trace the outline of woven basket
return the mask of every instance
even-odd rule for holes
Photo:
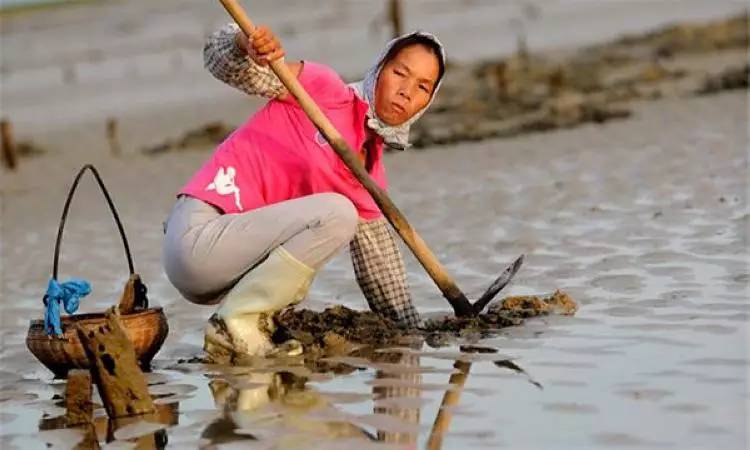
[[[120,318],[133,345],[142,370],[149,370],[151,361],[162,345],[168,333],[168,326],[166,317],[161,307],[148,308],[147,288],[141,281],[140,276],[135,273],[128,243],[120,220],[110,196],[95,168],[87,164],[78,173],[68,195],[61,219],[54,253],[53,278],[57,280],[60,245],[67,215],[72,198],[82,175],[88,170],[93,173],[108,203],[120,233],[127,258],[130,275],[119,303]],[[74,324],[88,330],[103,326],[106,322],[104,313],[88,313],[61,317],[62,336],[50,336],[45,333],[44,320],[31,320],[26,340],[27,347],[35,357],[59,378],[65,378],[69,370],[79,368],[89,368],[89,362],[79,338]]]

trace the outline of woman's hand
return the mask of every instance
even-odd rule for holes
[[[274,33],[266,25],[260,25],[254,29],[250,36],[246,37],[244,33],[240,30],[236,33],[235,41],[239,48],[247,52],[250,57],[258,64],[264,66],[284,56],[285,52],[280,42]]]

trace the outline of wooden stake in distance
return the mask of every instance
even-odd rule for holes
[[[11,170],[15,170],[17,166],[17,154],[15,142],[13,136],[11,123],[7,120],[2,120],[0,123],[0,144],[2,147],[2,159],[5,166]]]
[[[301,85],[282,58],[270,62],[270,67],[289,92],[294,97],[311,120],[345,164],[371,195],[385,216],[407,245],[436,284],[452,307],[457,316],[473,316],[477,314],[472,305],[422,239],[412,227],[384,190],[379,187],[369,175],[362,163],[340,134]],[[255,28],[246,13],[236,0],[219,0],[246,35],[250,35]]]
[[[106,129],[107,139],[109,143],[111,154],[116,157],[120,157],[122,152],[119,140],[119,136],[118,123],[117,119],[109,118],[106,123]]]
[[[106,323],[95,330],[86,330],[79,325],[77,331],[90,362],[91,371],[108,416],[113,419],[148,414],[155,412],[154,404],[148,390],[148,386],[145,378],[139,367],[133,345],[129,339],[119,317],[118,308],[114,306],[106,311]]]
[[[390,19],[393,34],[393,38],[399,37],[403,33],[401,0],[389,0],[388,15]]]

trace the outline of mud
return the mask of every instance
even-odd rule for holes
[[[588,123],[598,124],[630,117],[632,113],[629,103],[636,100],[653,100],[661,98],[713,94],[726,90],[747,88],[748,14],[744,13],[727,19],[695,24],[685,23],[620,38],[607,43],[568,51],[558,50],[531,54],[523,45],[510,57],[467,64],[447,63],[444,86],[429,111],[412,128],[412,144],[417,148],[496,138],[504,138],[577,126]],[[222,122],[211,122],[188,130],[180,137],[168,139],[141,149],[146,155],[156,155],[175,151],[200,150],[217,146],[235,128]]]
[[[256,368],[178,363],[201,352],[204,324],[215,309],[187,303],[166,279],[161,262],[162,226],[179,188],[212,151],[174,151],[150,158],[139,150],[210,122],[237,123],[261,105],[216,82],[201,66],[202,35],[227,19],[224,11],[211,2],[163,0],[155,9],[152,1],[102,2],[3,22],[3,109],[14,124],[18,141],[29,138],[47,151],[38,157],[23,159],[18,171],[0,173],[0,296],[5,300],[0,337],[0,448],[29,450],[75,446],[82,437],[71,430],[42,430],[44,421],[65,413],[58,401],[65,389],[29,352],[24,342],[30,319],[42,318],[41,295],[50,275],[52,252],[66,187],[83,162],[95,163],[113,194],[152,302],[165,308],[172,329],[147,378],[157,403],[169,405],[174,417],[163,427],[171,448],[200,449],[252,447],[302,449],[422,448],[434,436],[444,436],[442,449],[491,448],[747,448],[748,249],[747,154],[748,97],[742,89],[695,97],[687,89],[702,77],[679,76],[703,68],[706,78],[747,64],[743,50],[700,51],[660,60],[671,86],[686,84],[686,97],[630,103],[631,117],[594,126],[386,155],[391,193],[466,292],[480,294],[497,270],[522,252],[529,257],[507,295],[547,293],[560,286],[582,305],[574,317],[553,315],[527,320],[523,326],[501,328],[486,340],[446,333],[451,345],[380,349],[373,358],[354,355],[320,358],[322,362],[349,361],[348,372],[319,371],[280,360]],[[737,1],[633,2],[566,1],[539,3],[544,14],[526,27],[530,50],[590,43],[671,21],[702,20],[745,8]],[[325,62],[355,77],[381,48],[383,36],[349,38],[358,17],[373,17],[380,2],[347,2],[347,8],[260,0],[252,2],[253,13],[271,24],[290,23],[304,31],[283,37],[292,55]],[[81,313],[100,311],[118,300],[125,274],[120,240],[93,180],[87,179],[73,205],[62,251],[63,276],[84,276],[97,293],[81,303]],[[409,1],[408,22],[437,34],[456,58],[495,58],[514,37],[505,24],[510,2]],[[326,265],[302,306],[319,312],[336,302],[358,310],[365,304],[345,252]],[[450,311],[417,261],[404,254],[415,306],[428,318]],[[123,156],[113,158],[102,125],[106,116],[119,119]],[[106,448],[134,447],[131,437],[154,428],[137,426],[119,432]],[[95,423],[102,446],[108,434],[106,413],[96,401]],[[74,65],[78,85],[61,85],[59,68],[60,63]],[[373,436],[354,440],[351,426],[336,434],[332,421],[365,429]],[[152,63],[184,54],[182,68]],[[380,352],[401,351],[401,360],[380,362]],[[107,59],[87,63],[89,50],[99,50]],[[317,398],[314,407],[298,407],[307,398]],[[452,423],[434,420],[451,413]]]
[[[501,328],[523,324],[524,319],[549,314],[574,315],[578,308],[577,303],[567,294],[559,290],[548,296],[510,296],[490,306],[486,312],[471,318],[460,318],[452,316],[426,320],[423,325],[415,329],[403,328],[393,321],[369,311],[358,311],[339,305],[328,308],[320,312],[307,309],[287,309],[273,317],[277,327],[273,340],[280,343],[292,338],[302,343],[308,359],[312,359],[322,356],[351,354],[365,346],[374,348],[397,345],[406,345],[415,339],[426,338],[437,345],[444,339],[457,335],[477,334],[481,337],[488,337]]]
[[[737,89],[748,89],[748,81],[750,78],[750,64],[747,64],[743,67],[733,67],[725,70],[717,75],[706,77],[702,87],[698,92],[701,94],[713,94],[724,90]]]
[[[156,155],[172,151],[176,151],[204,149],[219,144],[235,129],[221,122],[212,122],[187,131],[178,138],[169,138],[160,143],[142,149],[142,153],[150,155]]]
[[[571,53],[561,51],[532,54],[521,46],[512,57],[466,65],[449,65],[443,89],[429,112],[413,128],[413,145],[420,147],[511,136],[625,118],[631,115],[630,101],[714,93],[731,89],[747,89],[748,17],[746,13],[727,19],[701,24],[680,24],[641,34],[621,38],[605,44],[583,48]]]

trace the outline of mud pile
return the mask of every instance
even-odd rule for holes
[[[231,134],[233,127],[221,122],[211,122],[193,129],[188,130],[181,136],[177,138],[170,138],[158,144],[142,149],[142,153],[149,155],[157,155],[163,153],[174,151],[194,150],[211,148],[222,142]]]
[[[349,354],[363,346],[372,347],[380,347],[405,344],[412,340],[426,337],[434,341],[437,335],[463,335],[467,333],[477,333],[488,336],[500,328],[522,324],[525,318],[551,314],[573,315],[577,309],[577,304],[571,297],[560,290],[549,296],[520,296],[508,297],[490,306],[486,312],[476,317],[468,318],[459,318],[452,316],[429,320],[418,329],[404,329],[394,322],[369,311],[357,311],[341,306],[335,306],[320,312],[303,309],[286,309],[274,317],[277,328],[274,338],[278,343],[290,338],[296,339],[301,342],[307,354],[316,355]]]

